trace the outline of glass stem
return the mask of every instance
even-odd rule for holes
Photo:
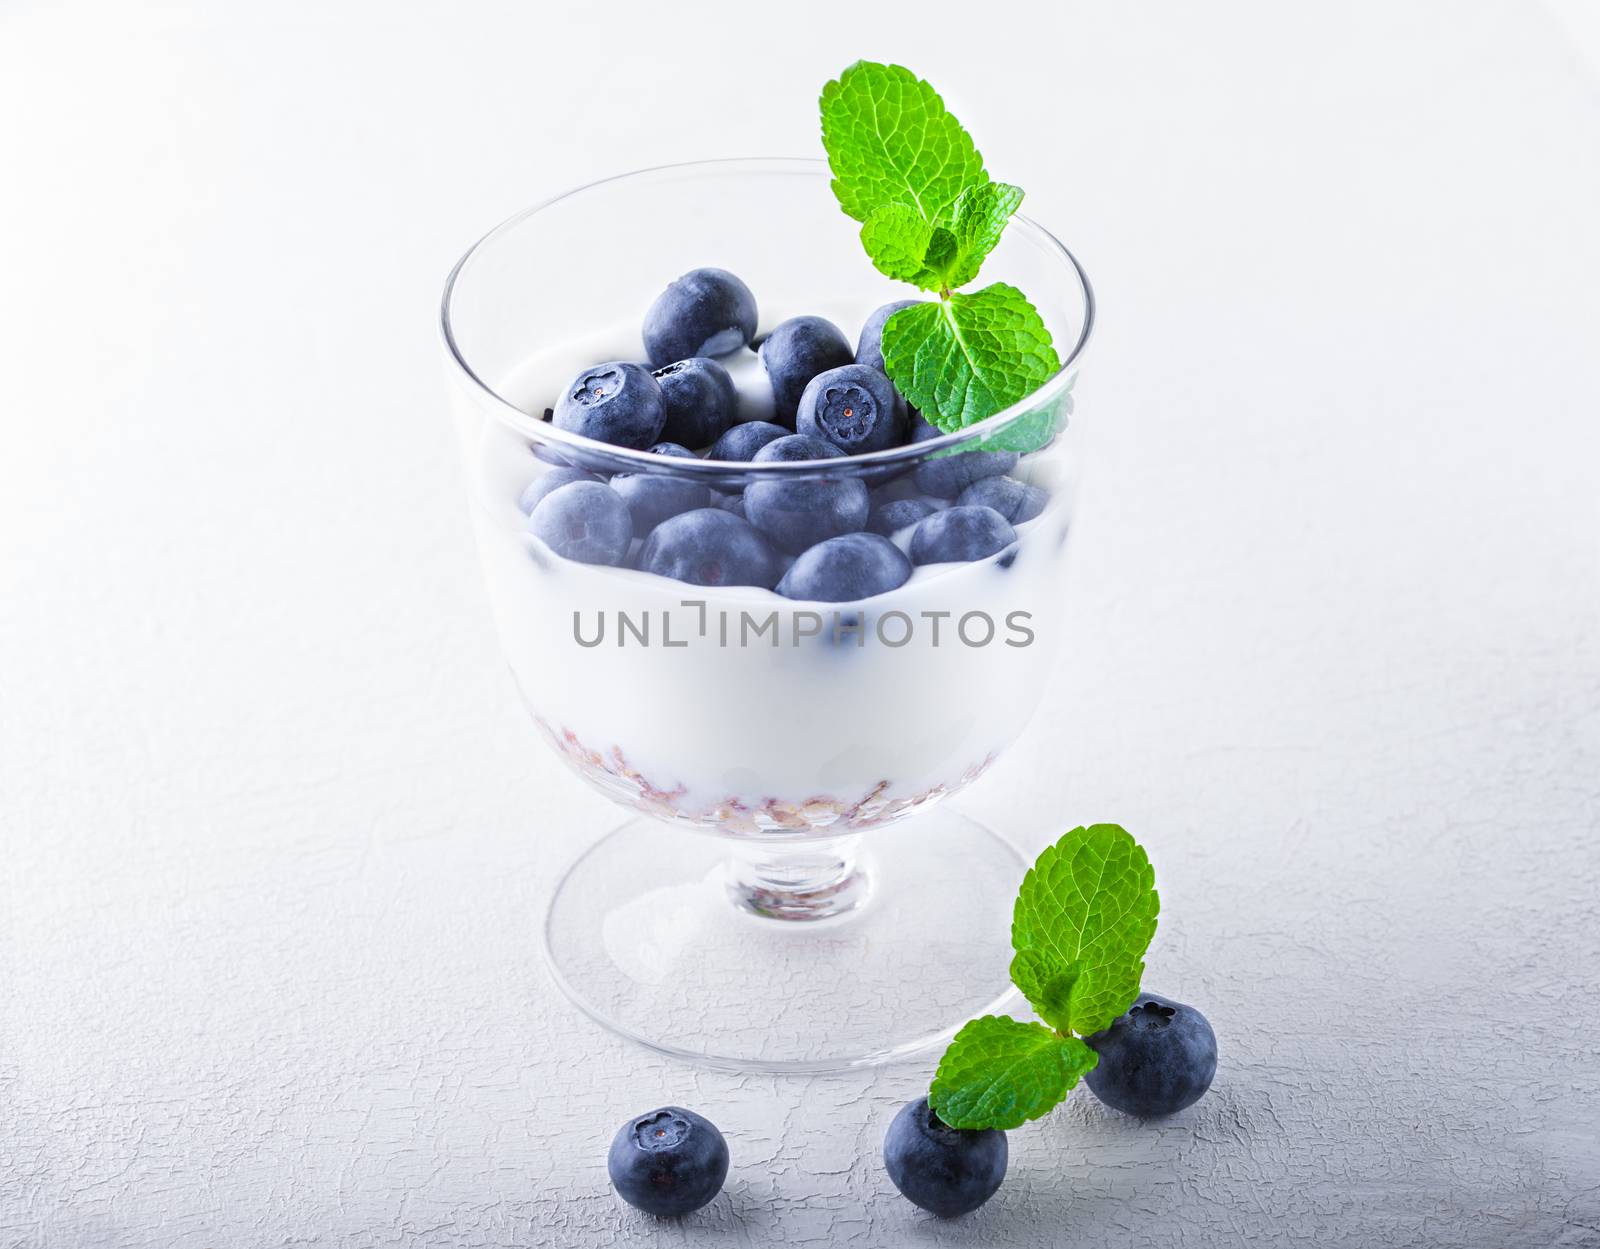
[[[808,921],[833,918],[859,909],[869,895],[869,880],[857,860],[857,834],[822,840],[740,842],[731,854],[726,883],[730,897],[739,908],[763,918],[787,921]]]

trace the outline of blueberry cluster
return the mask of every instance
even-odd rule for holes
[[[1141,993],[1132,1006],[1104,1030],[1085,1039],[1098,1055],[1098,1064],[1084,1079],[1102,1104],[1141,1119],[1166,1117],[1193,1105],[1210,1087],[1217,1066],[1217,1043],[1209,1021],[1195,1008],[1152,993]],[[1007,1163],[1007,1143],[1004,1131],[953,1129],[942,1122],[925,1097],[902,1108],[889,1127],[884,1144],[884,1162],[892,1182],[911,1202],[944,1218],[972,1211],[993,1196],[1003,1181]]]
[[[837,473],[763,478],[742,489],[665,474],[621,472],[609,478],[570,466],[545,472],[519,498],[528,531],[563,558],[588,563],[632,567],[700,586],[758,586],[798,600],[851,602],[897,589],[918,565],[982,560],[998,555],[1017,541],[1015,526],[1038,516],[1048,500],[1043,489],[1008,476],[1020,458],[1013,452],[972,451],[926,461],[907,474],[842,466]],[[755,344],[758,306],[748,286],[726,270],[702,267],[670,283],[645,314],[642,337],[647,363],[613,360],[586,369],[565,388],[549,415],[556,427],[597,441],[665,456],[758,464],[844,458],[934,438],[942,433],[907,404],[883,370],[881,339],[884,324],[906,301],[886,305],[869,316],[853,351],[840,329],[819,316],[783,320]],[[757,375],[771,391],[759,404],[745,405],[726,363],[753,349],[761,365]],[[772,419],[740,419],[742,405]]]
[[[1105,1030],[1086,1039],[1098,1055],[1098,1064],[1085,1078],[1091,1090],[1106,1106],[1141,1119],[1166,1117],[1193,1105],[1210,1087],[1217,1065],[1216,1036],[1204,1015],[1192,1007],[1146,991]],[[719,1193],[729,1171],[729,1151],[722,1133],[704,1117],[680,1107],[667,1106],[629,1120],[618,1130],[608,1153],[608,1171],[618,1193],[633,1206],[659,1216],[678,1216],[703,1207]],[[896,1188],[911,1202],[945,1219],[979,1208],[999,1190],[1007,1171],[1008,1145],[1005,1131],[956,1129],[945,1124],[924,1097],[903,1106],[889,1126],[883,1144],[884,1167]]]

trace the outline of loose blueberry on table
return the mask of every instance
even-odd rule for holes
[[[1174,1113],[1193,1104],[1208,1090],[1216,1067],[1216,1039],[1207,1021],[1193,1008],[1140,989],[1146,951],[1155,932],[1159,901],[1148,856],[1119,825],[1106,824],[1075,828],[1045,850],[1024,877],[1013,911],[1011,977],[1041,1022],[986,1015],[962,1027],[941,1059],[927,1098],[902,1108],[885,1143],[885,1163],[894,1182],[909,1199],[941,1215],[972,1208],[993,1193],[993,1187],[970,1206],[953,1200],[947,1212],[926,1198],[942,1192],[941,1160],[966,1137],[1002,1132],[1049,1113],[1082,1078],[1106,1105],[1144,1119]]]
[[[608,1173],[617,1192],[625,1201],[648,1214],[665,1217],[685,1216],[709,1203],[721,1190],[729,1169],[730,1157],[726,1141],[713,1123],[692,1111],[674,1106],[666,1106],[636,1117],[623,1124],[614,1137],[607,1158]]]
[[[885,1168],[895,1186],[910,1201],[936,1215],[947,1218],[969,1213],[984,1204],[1000,1187],[1007,1169],[1008,1149],[1006,1134],[996,1129],[966,1130],[952,1128],[942,1122],[924,1097],[903,1106],[890,1124],[883,1146]]]
[[[1084,1079],[1090,1089],[1107,1106],[1142,1119],[1171,1115],[1197,1102],[1209,1088],[1215,1073],[1217,1057],[1216,1037],[1207,1019],[1195,1008],[1146,991],[1106,1029],[1085,1038],[1100,1060]]]

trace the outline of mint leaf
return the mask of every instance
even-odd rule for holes
[[[927,258],[936,230],[924,220],[915,208],[904,204],[884,204],[873,211],[863,225],[860,234],[863,246],[875,267],[888,277],[913,283],[925,290],[937,290],[941,283],[940,275],[929,267]],[[949,237],[949,231],[939,230],[940,234]]]
[[[1018,289],[998,282],[972,294],[956,293],[941,301],[921,303],[895,312],[884,326],[882,345],[886,372],[911,405],[942,430],[953,431],[980,421],[1025,397],[1059,370],[1060,363],[1041,317]]]
[[[1099,1057],[1077,1038],[1060,1036],[1038,1023],[1023,1023],[1006,1017],[986,1016],[969,1022],[959,1031],[942,1058],[929,1093],[930,1104],[942,1121],[954,1128],[1012,1128],[1043,1115],[1059,1103],[1084,1074],[1095,1066]]]
[[[935,90],[904,67],[858,61],[822,89],[821,100],[822,137],[834,177],[832,187],[845,213],[864,223],[876,209],[888,204],[910,205],[929,226],[947,225],[951,209],[966,186],[987,181],[980,155],[960,123],[947,111]]]
[[[1136,997],[1143,972],[1143,956],[1154,933],[1160,904],[1147,855],[1120,825],[1102,824],[1074,829],[1044,851],[1024,878],[1014,910],[1012,938],[1016,951],[1033,951],[1025,965],[1030,985],[1018,985],[1033,1002],[1030,986],[1044,998],[1034,1006],[1043,1015],[1048,1008],[1054,1027],[1086,1034],[1104,1029]]]
[[[1044,951],[1031,948],[1017,951],[1010,966],[1010,978],[1042,1019],[1059,1032],[1070,1032],[1072,991],[1080,975],[1079,968],[1060,963],[1055,956]]]
[[[988,182],[967,187],[953,205],[950,231],[953,237],[954,254],[939,267],[947,288],[957,288],[975,279],[983,261],[997,244],[1008,222],[1022,201],[1024,194],[1020,188],[1006,183]]]
[[[1032,452],[1048,444],[1067,424],[1067,419],[1073,411],[1073,402],[1069,387],[1068,391],[1022,416],[1005,428],[964,450]]]
[[[971,281],[1023,198],[1021,189],[1002,182],[970,186],[957,198],[950,227],[930,225],[912,205],[897,203],[885,204],[873,210],[860,230],[863,246],[875,266],[887,276],[914,284],[925,290],[948,290]]]

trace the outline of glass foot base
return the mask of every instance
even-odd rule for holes
[[[905,823],[866,833],[858,846],[826,842],[820,855],[838,869],[821,889],[802,891],[774,884],[770,863],[756,872],[731,840],[682,833],[646,818],[624,824],[579,858],[558,884],[544,926],[544,953],[558,985],[581,1009],[608,1029],[651,1048],[699,1064],[746,1071],[811,1072],[875,1065],[918,1053],[945,1041],[969,1018],[1003,1010],[1014,995],[1008,980],[1012,903],[1026,865],[1015,850],[989,830],[949,809],[937,808]]]

